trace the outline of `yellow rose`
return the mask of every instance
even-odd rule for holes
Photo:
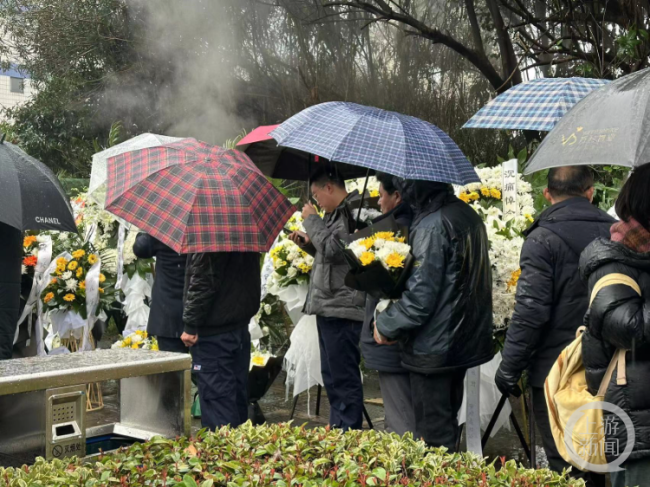
[[[83,249],[79,249],[73,252],[72,253],[73,258],[78,260],[79,259],[83,257],[86,254],[84,250]]]
[[[85,286],[85,281],[81,281],[80,283],[79,281],[79,288],[85,290],[86,284]]]
[[[90,254],[87,259],[89,264],[93,265],[94,264],[97,262],[98,258],[96,254]]]
[[[67,269],[72,271],[76,270],[78,266],[78,262],[76,261],[71,261],[68,265]]]
[[[375,259],[375,254],[371,252],[363,252],[360,257],[360,260],[363,266],[366,266],[371,264]]]
[[[54,298],[54,293],[50,292],[48,293],[47,293],[43,300],[45,302],[43,303],[48,303],[50,301]]]
[[[76,276],[77,278],[81,278],[83,275],[83,268],[79,267],[76,272]]]
[[[37,237],[32,235],[33,236],[27,236],[24,238],[23,247],[26,248],[30,247],[37,239]]]
[[[510,291],[511,288],[516,288],[519,279],[521,274],[521,269],[516,269],[518,270],[513,271],[510,278],[507,282],[507,291]]]
[[[101,283],[105,282],[106,278],[104,274],[102,273],[100,273],[99,278],[99,282]]]
[[[493,188],[491,189],[490,190],[490,196],[493,198],[497,199],[501,199],[501,193],[498,189],[494,188]]]
[[[253,356],[251,362],[252,360],[253,365],[262,366],[266,365],[265,364],[265,360],[263,356]]]
[[[375,237],[373,236],[367,238],[362,240],[360,243],[368,250],[373,246],[375,241]]]
[[[76,297],[74,294],[69,294],[71,293],[67,294],[62,298],[66,301],[69,302],[75,301]]]
[[[395,240],[395,236],[394,232],[390,232],[386,231],[384,232],[378,232],[373,235],[373,239],[375,240],[377,239],[381,239],[389,241],[393,241]]]
[[[65,269],[66,265],[67,267],[68,260],[63,257],[61,257],[57,259],[56,264],[57,262],[57,267],[62,267]]]
[[[386,261],[386,265],[391,268],[399,268],[404,267],[404,263],[405,257],[395,252],[392,253],[387,256]]]

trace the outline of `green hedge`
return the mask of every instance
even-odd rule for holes
[[[255,427],[247,424],[237,429],[225,428],[214,434],[202,431],[196,439],[183,438],[173,441],[158,437],[145,444],[137,444],[97,458],[87,464],[77,459],[47,462],[40,458],[32,467],[0,469],[0,486],[22,487],[35,486],[131,486],[138,485],[157,486],[210,487],[214,486],[243,487],[274,485],[281,487],[318,485],[335,487],[368,486],[423,486],[447,485],[472,487],[503,486],[582,486],[582,482],[544,470],[528,470],[510,461],[501,469],[470,453],[447,454],[442,450],[427,449],[422,442],[413,440],[409,434],[404,437],[373,431],[356,431],[345,433],[325,428],[307,429],[286,424]]]

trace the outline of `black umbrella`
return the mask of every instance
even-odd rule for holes
[[[237,144],[237,148],[245,152],[249,157],[260,169],[265,176],[273,178],[300,181],[308,181],[312,169],[316,168],[321,163],[330,162],[325,159],[300,150],[278,146],[277,142],[268,134],[279,125],[257,127]],[[368,172],[366,168],[348,164],[337,162],[334,167],[339,172],[343,179],[353,179],[366,176]]]
[[[42,163],[27,154],[15,145],[4,142],[4,136],[0,143],[0,193],[3,201],[0,207],[0,221],[20,230],[52,230],[78,232],[68,198],[54,173]]]

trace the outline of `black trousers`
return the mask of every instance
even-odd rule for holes
[[[458,413],[463,401],[465,369],[439,374],[428,374],[410,373],[412,399],[415,416],[415,437],[423,439],[428,446],[433,447],[445,446],[450,452],[455,452],[457,439],[459,434]]]
[[[202,418],[202,425],[213,431],[223,426],[229,425],[235,428],[248,420],[248,407],[247,403],[251,340],[247,325],[237,330],[212,336],[199,337],[198,341],[191,349],[193,361],[193,371],[198,377],[198,386]]]
[[[542,442],[549,464],[549,468],[554,471],[559,473],[572,466],[567,462],[566,462],[558,452],[552,432],[548,416],[548,411],[543,387],[532,387],[533,397],[533,408],[536,424],[541,436]],[[605,476],[596,473],[582,472],[574,467],[572,467],[571,477],[584,479],[586,483],[587,487],[605,487]]]
[[[317,316],[317,322],[321,359],[321,371],[330,406],[330,426],[346,430],[351,429],[361,429],[363,418],[363,391],[360,368],[360,350],[359,345],[362,322],[350,320]]]

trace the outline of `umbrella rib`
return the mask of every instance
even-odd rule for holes
[[[361,113],[358,117],[354,124],[345,136],[341,140],[339,144],[337,144],[336,148],[333,152],[332,157],[322,156],[334,161],[337,160],[336,152],[351,135],[361,121],[365,116],[367,114]],[[369,167],[361,163],[349,163],[353,165],[358,165],[365,168]]]
[[[199,196],[200,192],[204,185],[204,177],[208,177],[205,171],[200,175],[198,177],[198,182],[192,203],[190,204],[189,209],[184,222],[183,233],[183,238],[181,242],[181,254],[188,249],[187,236],[187,230],[189,226],[189,220]]]

